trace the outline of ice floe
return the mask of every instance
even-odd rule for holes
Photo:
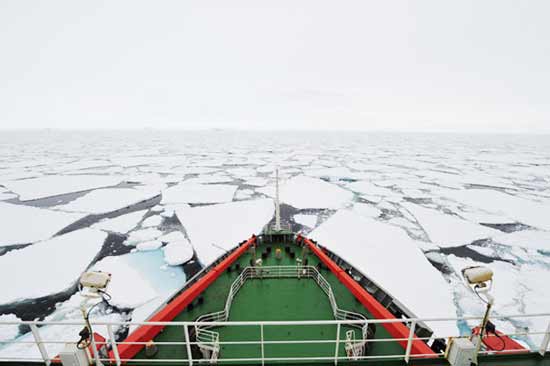
[[[346,206],[353,198],[353,193],[341,188],[334,184],[326,182],[320,179],[303,176],[297,176],[281,183],[280,190],[280,197],[281,201],[299,209],[329,208],[336,209]],[[256,190],[272,197],[276,194],[273,185]]]
[[[129,188],[111,188],[107,189],[97,189],[67,204],[54,207],[57,209],[70,212],[81,212],[93,214],[98,214],[112,212],[152,198],[160,194],[160,191],[150,190],[140,190]]]
[[[476,240],[490,237],[494,235],[500,235],[499,231],[471,222],[462,219],[457,216],[443,213],[437,210],[429,209],[413,203],[405,203],[401,205],[406,208],[416,219],[419,224],[424,230],[428,236],[431,242],[441,247],[459,246],[469,244]]]
[[[532,230],[524,230],[511,233],[498,235],[493,238],[494,242],[510,246],[517,246],[542,250],[550,253],[550,232],[546,231]]]
[[[360,216],[352,211],[340,210],[313,231],[310,235],[322,245],[333,251],[386,290],[417,316],[426,318],[435,317],[456,317],[456,311],[451,296],[451,292],[448,284],[443,277],[428,261],[422,252],[403,230],[394,226],[382,223],[373,219]],[[432,322],[428,324],[439,335],[451,335],[457,333],[457,328],[455,324]],[[431,293],[427,298],[421,294]]]
[[[153,241],[152,241],[140,243],[136,245],[136,249],[139,251],[150,251],[159,249],[163,245],[161,241],[157,240]]]
[[[155,215],[153,216],[151,216],[144,220],[141,224],[142,227],[154,227],[160,225],[163,219],[161,216]]]
[[[110,273],[112,274],[111,280],[106,291],[112,297],[107,301],[112,305],[121,308],[133,308],[143,304],[152,299],[158,295],[154,288],[150,286],[146,278],[141,276],[146,276],[133,268],[127,260],[125,260],[125,256],[113,257],[114,256],[106,257],[93,265],[92,269]]]
[[[3,286],[0,296],[0,304],[5,304],[17,301],[36,298],[63,291],[71,287],[91,262],[102,246],[107,234],[97,230],[85,228],[44,241],[36,243],[30,246],[20,249],[11,251],[0,257],[0,278],[13,278],[16,285],[10,286]]]
[[[116,232],[124,234],[130,231],[136,227],[142,219],[147,211],[145,210],[141,210],[109,219],[104,219],[97,223],[91,227],[107,231]]]
[[[0,341],[7,341],[11,340],[15,338],[19,335],[20,331],[19,329],[19,325],[15,324],[13,325],[2,324],[2,322],[17,322],[21,320],[14,314],[4,314],[0,316]],[[0,349],[1,347],[3,345],[0,345]]]
[[[299,214],[297,214],[293,216],[294,221],[300,224],[309,228],[314,228],[316,223],[317,223],[317,216],[315,215]]]
[[[123,244],[127,245],[136,245],[143,242],[154,240],[163,235],[162,231],[155,228],[145,228],[147,229],[142,229],[130,232],[128,237]]]
[[[238,187],[233,185],[213,184],[200,184],[184,182],[166,189],[162,193],[162,204],[183,203],[219,203],[232,201],[234,194]]]
[[[258,234],[267,223],[273,218],[274,206],[272,199],[260,199],[248,201],[239,201],[223,204],[191,208],[176,209],[176,214],[186,231],[199,259],[204,265],[208,265],[222,254],[253,234]]]
[[[490,212],[503,214],[513,220],[517,220],[521,223],[543,229],[550,230],[550,220],[547,219],[550,217],[550,204],[546,204],[512,196],[512,195],[489,189],[468,189],[464,190],[449,191],[447,194],[448,197],[458,202],[485,210]]]
[[[83,217],[84,215],[80,214],[59,212],[47,209],[38,208],[30,206],[10,204],[11,203],[0,202],[0,216],[2,219],[2,225],[0,231],[0,246],[18,244],[29,243],[49,238],[64,228]]]
[[[164,256],[166,263],[173,266],[183,264],[191,260],[194,254],[193,246],[189,242],[182,233],[178,231],[175,231],[162,237],[158,240],[169,243],[163,248]]]
[[[78,192],[97,188],[117,185],[121,182],[121,178],[116,176],[102,175],[48,175],[42,177],[27,179],[2,182],[3,185],[13,192],[18,194],[20,200],[24,201],[64,194],[67,193]]]

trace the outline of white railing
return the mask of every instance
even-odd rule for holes
[[[194,358],[190,351],[192,346],[199,346],[199,341],[190,341],[189,330],[193,327],[257,327],[261,336],[255,339],[243,341],[216,341],[220,345],[255,345],[260,347],[262,353],[257,356],[238,358],[218,358],[216,362],[237,364],[247,362],[265,363],[272,361],[298,362],[303,361],[321,361],[335,363],[342,360],[348,360],[348,356],[339,356],[339,348],[345,347],[347,340],[340,333],[344,326],[364,326],[367,322],[358,320],[325,320],[323,321],[214,321],[207,324],[195,322],[91,322],[94,329],[107,329],[105,342],[96,342],[97,345],[111,347],[113,352],[110,358],[102,353],[92,356],[92,360],[98,366],[103,362],[112,362],[119,365],[123,362],[142,363],[148,364],[157,363],[175,363],[191,365],[205,363],[205,358]],[[0,341],[0,362],[37,362],[49,365],[66,343],[76,344],[77,334],[66,334],[67,338],[51,338],[50,333],[61,334],[66,333],[66,329],[81,329],[85,322],[16,321],[5,322],[0,322],[0,335],[4,327],[13,326],[30,326],[32,336],[24,336],[16,339]],[[122,345],[146,345],[150,340],[135,342],[116,342],[113,330],[128,326],[177,327],[181,329],[183,341],[155,342],[157,348],[179,346],[187,350],[187,358],[126,358],[119,352]],[[454,318],[369,319],[367,323],[379,325],[394,323],[405,323],[412,329],[407,338],[381,338],[367,339],[366,343],[372,347],[379,343],[400,341],[406,343],[403,352],[387,355],[357,355],[356,360],[373,360],[398,359],[407,361],[411,359],[443,356],[443,352],[436,354],[413,354],[411,350],[413,341],[419,340],[428,341],[432,337],[414,337],[414,324],[425,322],[442,322],[451,323],[480,321],[482,317]],[[515,338],[528,336],[540,338],[541,342],[533,346],[530,351],[544,355],[548,350],[550,339],[550,313],[522,314],[502,316],[492,316],[491,320],[524,321],[530,321],[536,324],[538,328],[507,333],[503,335]],[[337,328],[335,339],[307,339],[299,340],[277,339],[264,339],[262,330],[266,327],[299,327],[313,325],[331,325]],[[307,356],[272,357],[264,350],[265,345],[282,345],[303,344],[305,349],[312,344],[326,344],[327,355]],[[452,334],[438,334],[437,338],[449,338]],[[494,354],[495,351],[483,350],[480,355]],[[17,347],[17,353],[8,353],[11,347]],[[500,354],[517,353],[517,350],[499,352]],[[35,351],[33,355],[27,355],[31,350]],[[57,327],[59,331],[49,331]]]
[[[354,351],[354,360],[357,352],[363,354],[368,336],[368,321],[366,317],[361,314],[348,311],[338,308],[331,286],[315,267],[311,266],[247,266],[234,281],[231,286],[225,304],[224,310],[216,312],[205,314],[197,318],[197,322],[202,323],[225,321],[229,319],[230,311],[233,300],[237,293],[247,280],[252,279],[285,278],[309,278],[313,279],[328,297],[333,313],[334,318],[338,320],[355,320],[361,322],[359,323],[350,325],[361,329],[362,338],[358,340],[349,341],[346,345],[346,349],[351,347]],[[203,353],[213,350],[212,355],[217,355],[219,351],[219,344],[213,341],[214,338],[219,340],[219,336],[213,337],[211,333],[218,333],[206,330],[213,327],[209,325],[203,325],[195,327],[199,347]],[[202,342],[203,339],[208,341]]]

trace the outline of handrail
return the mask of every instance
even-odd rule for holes
[[[0,321],[0,327],[18,325],[33,325],[39,334],[40,342],[28,337],[22,337],[12,340],[0,340],[0,346],[0,362],[32,362],[49,363],[55,359],[55,349],[59,350],[67,342],[63,340],[54,340],[44,337],[44,328],[37,327],[45,325],[52,327],[72,325],[84,326],[84,321]],[[542,342],[530,351],[544,355],[548,350],[550,339],[550,313],[531,314],[493,315],[491,319],[522,319],[543,318],[539,323],[541,329],[532,329],[525,332],[513,332],[502,335],[511,337],[536,335],[541,336]],[[365,323],[358,320],[329,320],[319,321],[311,320],[307,321],[218,321],[207,324],[213,326],[257,326],[261,329],[264,325],[275,326],[283,326],[332,325],[339,326]],[[346,340],[343,336],[338,339],[268,340],[224,341],[217,340],[217,345],[254,344],[262,346],[269,344],[322,344],[345,345]],[[336,355],[328,357],[270,357],[266,356],[234,359],[217,359],[217,363],[244,362],[248,361],[257,362],[282,361],[331,361],[348,360],[347,356],[340,356]],[[205,323],[184,321],[164,322],[109,322],[92,322],[93,326],[105,325],[109,327],[134,325],[157,326],[172,326],[181,327],[185,334],[188,327],[206,325]],[[115,353],[115,357],[98,359],[104,362],[115,362],[119,365],[123,362],[142,363],[177,363],[190,365],[194,362],[205,361],[191,357],[184,359],[139,359],[117,358]],[[393,355],[369,355],[357,356],[357,360],[381,360],[391,358],[404,360],[429,357],[434,357],[434,355],[410,354],[406,352]],[[6,347],[1,346],[10,344],[36,346],[37,351],[42,347],[47,353],[36,352],[36,356],[23,355],[20,350],[18,354],[4,354]],[[455,317],[457,318],[403,319],[396,320],[408,324],[413,328],[413,323],[425,321],[446,321],[453,322],[469,320],[480,320],[482,317]],[[105,342],[96,342],[100,346],[109,344],[115,349],[124,344],[134,344],[147,342],[116,342],[114,338],[111,331]],[[189,348],[193,345],[199,345],[198,341],[192,342],[186,337],[185,341],[175,342],[156,342],[157,347],[172,345],[181,345]],[[395,342],[396,338],[386,338],[366,339],[367,343],[375,343]],[[368,319],[369,323],[381,324],[393,322],[397,319]],[[499,354],[517,354],[518,350],[500,351]],[[485,355],[494,353],[494,351],[484,350],[479,353]],[[446,338],[452,335],[438,334],[437,338]],[[442,357],[444,353],[438,353],[435,357]],[[407,341],[409,345],[413,339],[409,337]],[[415,338],[424,340],[429,338]],[[469,337],[468,334],[461,337]]]
[[[197,320],[198,323],[209,323],[215,321],[227,321],[229,317],[231,307],[234,297],[247,280],[257,278],[261,279],[268,278],[292,278],[301,277],[314,279],[323,292],[328,296],[335,320],[360,320],[361,324],[352,324],[350,325],[361,329],[362,338],[356,341],[349,341],[346,345],[346,349],[352,349],[354,356],[364,353],[368,331],[368,320],[364,315],[357,313],[348,311],[338,308],[331,286],[315,267],[311,266],[287,266],[247,266],[237,277],[231,285],[226,301],[225,306],[223,310],[202,315]],[[219,351],[219,344],[212,342],[212,338],[219,342],[219,333],[206,330],[215,327],[209,324],[195,326],[196,335],[199,347],[205,355],[210,354],[212,358],[217,358]]]

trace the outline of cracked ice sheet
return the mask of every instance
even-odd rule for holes
[[[550,220],[547,219],[550,217],[550,205],[521,198],[497,191],[489,189],[469,189],[465,190],[447,190],[445,196],[458,202],[490,212],[503,214],[513,220],[517,220],[524,224],[547,230],[550,230]]]
[[[5,304],[17,301],[36,298],[63,291],[71,287],[94,258],[100,250],[108,234],[97,230],[86,228],[44,241],[36,243],[30,246],[20,249],[11,251],[0,257],[0,278],[17,278],[16,283],[12,286],[3,286],[0,296],[0,304]],[[37,285],[37,278],[40,278],[39,285]]]
[[[348,210],[340,210],[312,232],[310,236],[321,244],[337,254],[386,290],[401,303],[417,316],[423,318],[456,317],[456,310],[452,300],[449,286],[440,273],[428,261],[416,244],[402,229],[368,218],[362,217]],[[456,324],[445,322],[427,322],[438,336],[456,335],[458,331]],[[430,293],[429,297],[418,295],[423,293]]]
[[[176,215],[184,227],[201,263],[207,266],[228,250],[236,246],[240,242],[247,239],[253,234],[258,234],[267,223],[273,218],[274,206],[272,199],[258,199],[260,200],[239,201],[223,204],[191,208],[181,208],[176,210]]]
[[[17,322],[21,320],[16,315],[12,314],[2,314],[0,317],[0,342],[3,341],[10,340],[18,336],[19,332],[19,325],[10,325],[2,324],[2,322]]]
[[[146,275],[141,273],[132,267],[132,263],[127,260],[128,256],[124,255],[115,257],[111,256],[105,258],[94,264],[91,270],[96,270],[111,273],[112,277],[107,289],[107,293],[111,296],[109,303],[114,306],[121,308],[133,308],[143,304],[158,296],[154,288],[149,285]]]
[[[317,221],[317,216],[315,215],[297,214],[293,216],[294,221],[299,224],[300,224],[309,228],[314,228]]]
[[[24,244],[47,239],[51,237],[62,229],[85,216],[81,214],[59,212],[30,206],[18,205],[0,202],[0,216],[2,219],[2,227],[0,230],[0,246],[19,244]]]
[[[212,184],[204,184],[186,183],[184,182],[167,189],[162,192],[162,204],[185,203],[219,203],[232,201],[234,194],[238,187],[234,185]]]
[[[97,223],[91,226],[94,228],[117,233],[126,234],[137,226],[147,211],[148,210],[142,210],[123,215],[110,219],[104,219]]]
[[[447,258],[453,269],[459,274],[461,269],[468,266],[483,265],[492,269],[494,273],[494,283],[491,293],[495,299],[494,310],[498,315],[547,313],[550,306],[550,299],[548,295],[550,291],[550,284],[548,280],[550,276],[550,269],[537,263],[524,263],[520,265],[514,265],[500,261],[494,261],[489,264],[479,263],[468,258],[461,258],[450,254]],[[465,316],[479,316],[483,314],[485,306],[474,294],[462,285],[454,286],[458,300],[458,304]],[[529,327],[531,331],[544,331],[544,327],[548,324],[548,317],[543,324],[540,318],[523,318],[513,322],[512,326],[518,325],[518,332],[526,331],[522,327]],[[538,346],[542,339],[542,335],[531,335],[531,340]]]
[[[146,200],[155,197],[161,193],[155,190],[140,190],[129,188],[110,188],[108,189],[101,189],[95,190],[65,205],[56,206],[55,209],[71,212],[80,212],[94,214],[108,213]]]
[[[167,264],[173,266],[184,264],[193,258],[194,252],[193,247],[185,237],[183,233],[178,231],[172,232],[157,239],[162,242],[167,242],[167,245],[163,248],[164,258]]]
[[[334,184],[328,183],[319,179],[303,176],[297,176],[283,182],[280,186],[280,197],[281,201],[299,209],[308,209],[326,208],[337,209],[346,206],[353,198],[353,193],[349,191],[345,190]],[[272,197],[276,194],[274,186],[257,189],[257,191]]]
[[[44,177],[10,181],[0,183],[11,191],[19,194],[19,199],[24,201],[59,195],[68,193],[77,192],[98,188],[112,186],[119,184],[122,178],[114,176],[92,175],[49,175]]]
[[[85,324],[79,325],[51,325],[40,327],[39,331],[43,341],[47,352],[50,357],[58,355],[64,348],[66,343],[75,342],[79,333]],[[5,358],[21,358],[43,360],[37,346],[34,344],[19,343],[21,344],[10,344],[0,349],[0,357]],[[112,313],[110,314],[93,316],[93,321],[98,322],[121,322],[126,320],[120,313]],[[93,330],[108,339],[107,327],[102,325],[95,325]],[[34,342],[33,334],[29,332],[22,336],[17,338],[17,342]],[[79,319],[73,319],[74,322],[82,322],[81,315]],[[62,342],[60,343],[45,343],[48,341]],[[113,331],[117,331],[116,327],[113,327]]]
[[[537,249],[545,251],[550,253],[550,232],[546,231],[530,230],[525,230],[506,234],[502,234],[493,238],[494,242],[510,246],[517,246],[527,248]]]
[[[402,206],[408,210],[416,219],[419,224],[424,230],[428,236],[431,242],[441,247],[449,247],[466,245],[476,240],[502,234],[501,232],[478,224],[463,220],[456,216],[446,214],[436,210],[430,209],[411,203],[403,203]]]

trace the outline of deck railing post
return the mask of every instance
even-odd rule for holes
[[[100,357],[95,340],[95,336],[92,330],[91,334],[92,333],[90,338],[91,340],[91,345],[93,353],[93,356],[95,361],[95,365],[98,366],[103,366],[103,365],[100,360]]]
[[[117,345],[116,342],[113,331],[112,330],[112,325],[108,323],[107,328],[108,334],[110,342],[112,348],[116,363],[117,366],[120,366],[121,364],[120,358]]]
[[[539,352],[543,357],[548,349],[548,346],[550,342],[550,320],[549,323],[547,327],[546,332],[540,347]]]
[[[336,340],[335,351],[334,364],[337,365],[338,361],[339,350],[340,338],[340,333],[341,325],[339,322],[337,325]]]
[[[416,325],[416,321],[412,321],[410,328],[407,344],[405,358],[405,362],[408,363],[409,361],[412,346],[413,338],[414,334]]]
[[[261,342],[261,355],[262,365],[264,365],[265,361],[264,344],[264,329],[263,324],[260,324]]]
[[[34,339],[39,350],[42,358],[47,366],[49,366],[51,361],[50,360],[48,356],[47,351],[44,345],[39,332],[38,327],[34,324],[30,324],[30,328],[32,332]]]
[[[189,336],[188,325],[186,324],[182,327],[184,327],[184,334],[186,346],[186,349],[188,357],[188,363],[190,366],[193,364],[193,360],[192,355],[190,341]],[[198,337],[198,333],[196,333],[197,335]]]

